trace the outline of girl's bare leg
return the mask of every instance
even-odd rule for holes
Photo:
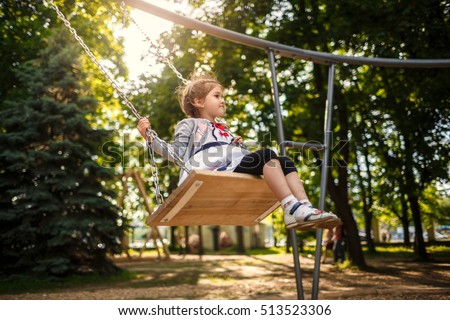
[[[264,178],[269,187],[279,201],[283,200],[286,197],[293,194],[281,168],[281,166],[278,160],[273,159],[266,163],[266,164],[263,168],[263,172]]]
[[[279,201],[290,195],[292,195],[297,198],[298,201],[308,200],[303,184],[303,183],[299,178],[297,172],[292,172],[285,176],[281,168],[280,164],[278,160],[273,159],[266,164],[263,169],[264,179],[265,177],[266,182]]]
[[[308,199],[306,192],[304,188],[303,182],[298,176],[297,172],[292,172],[287,175],[286,176],[286,180],[292,193],[297,199],[299,201],[309,200]]]
[[[267,184],[275,196],[280,202],[287,197],[292,195],[298,199],[296,200],[307,200],[306,192],[303,187],[303,183],[298,177],[296,171],[285,176],[278,160],[272,159],[263,166],[263,174]],[[316,213],[314,208],[308,206],[302,205],[295,208],[294,212],[286,211],[284,213],[284,221],[287,228],[301,227],[302,229],[309,228],[318,227],[325,228],[334,227],[337,222],[338,224],[340,220],[328,221],[334,219],[329,213]],[[307,221],[302,219],[310,219]]]

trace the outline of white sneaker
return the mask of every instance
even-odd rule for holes
[[[297,226],[298,224],[293,214],[292,213],[291,215],[289,210],[285,210],[284,213],[284,222],[286,226],[287,229],[293,228]]]
[[[313,228],[322,229],[332,229],[337,226],[341,224],[342,224],[342,222],[335,214],[331,213],[330,213],[333,217],[333,219],[325,221],[320,222]]]
[[[309,201],[303,202],[297,202],[291,209],[284,212],[284,219],[287,230],[288,229],[294,228],[305,231],[314,229],[315,228],[332,228],[337,225],[341,223],[338,217],[334,214],[317,209],[313,207]]]

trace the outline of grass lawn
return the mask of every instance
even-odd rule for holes
[[[214,292],[226,292],[231,287],[236,293],[231,292],[224,296],[225,299],[237,299],[238,294],[247,295],[254,298],[279,296],[286,292],[295,292],[292,268],[292,255],[285,252],[285,248],[271,248],[267,249],[248,250],[245,255],[237,255],[229,250],[219,254],[215,252],[206,252],[202,259],[195,255],[188,255],[184,258],[173,252],[171,261],[158,261],[155,251],[147,251],[143,258],[129,260],[123,257],[115,258],[115,262],[123,269],[119,274],[107,276],[96,274],[72,276],[65,278],[40,278],[28,276],[12,276],[0,279],[0,299],[18,298],[23,299],[77,299],[83,296],[87,299],[103,299],[107,297],[111,299],[157,299],[171,298],[167,294],[167,289],[174,290],[184,299],[216,299]],[[373,254],[364,249],[367,265],[374,265],[377,270],[369,272],[358,270],[348,262],[334,266],[327,264],[321,266],[321,285],[325,291],[333,292],[333,288],[342,286],[343,280],[347,281],[350,288],[359,288],[363,279],[367,279],[366,286],[377,285],[383,288],[381,277],[386,278],[385,274],[396,276],[389,283],[400,286],[409,286],[417,284],[417,280],[410,276],[412,271],[423,272],[416,277],[431,277],[427,286],[441,288],[450,287],[450,271],[446,272],[446,263],[450,263],[450,247],[443,245],[432,245],[427,248],[431,263],[419,263],[415,261],[413,249],[397,245],[377,246],[377,252]],[[310,283],[314,261],[314,248],[305,246],[300,258],[305,279]],[[336,281],[340,284],[335,286],[332,281]]]

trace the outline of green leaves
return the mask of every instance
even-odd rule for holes
[[[91,73],[85,66],[79,50],[65,29],[43,27],[41,42],[31,43],[35,52],[22,60],[13,70],[13,89],[3,93],[9,98],[2,100],[0,107],[0,216],[0,273],[34,272],[62,276],[71,273],[89,271],[107,272],[114,269],[105,255],[120,252],[119,240],[122,235],[121,219],[116,208],[111,202],[114,193],[104,187],[114,175],[112,171],[102,167],[96,161],[97,150],[110,133],[101,129],[94,130],[86,115],[97,115],[98,100],[105,101],[102,97],[91,96],[94,91],[87,75]],[[105,7],[100,5],[103,1],[93,1],[85,5],[85,13],[102,11],[105,16],[109,16],[104,7],[117,8],[105,0]],[[8,10],[20,10],[22,3],[9,4]],[[74,25],[85,22],[78,20],[80,12],[75,9]],[[106,36],[112,32],[102,26],[101,33]],[[42,7],[44,11],[53,19],[55,14]],[[29,16],[10,23],[26,21]],[[63,9],[70,13],[70,5]],[[27,38],[20,38],[24,42],[28,42]]]

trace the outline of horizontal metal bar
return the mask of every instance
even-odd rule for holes
[[[326,65],[335,64],[367,65],[374,66],[408,68],[450,68],[450,59],[404,59],[356,57],[346,56],[301,49],[299,48],[257,38],[222,28],[180,15],[141,0],[123,0],[127,5],[192,29],[199,30],[213,36],[241,44],[261,49],[267,51],[270,47],[277,55]]]
[[[280,144],[280,145],[288,148],[288,147],[292,148],[301,149],[305,148],[308,149],[319,149],[319,151],[323,150],[327,147],[326,146],[320,143],[304,142],[285,141]]]

